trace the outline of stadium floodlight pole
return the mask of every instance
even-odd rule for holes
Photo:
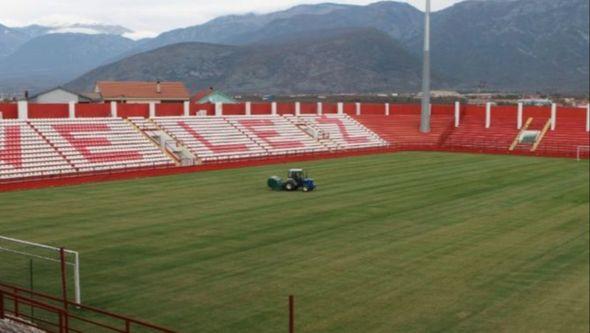
[[[421,120],[420,131],[423,133],[429,133],[431,130],[430,121],[431,117],[430,102],[430,31],[430,13],[431,11],[430,0],[426,0],[425,17],[424,42],[423,63],[423,72],[422,101]]]

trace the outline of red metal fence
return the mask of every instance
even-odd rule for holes
[[[172,333],[175,331],[146,322],[92,307],[67,301],[67,309],[63,307],[64,300],[56,297],[13,286],[0,283],[0,319],[9,319],[24,325],[38,327],[50,333],[111,332],[121,333],[146,332]]]

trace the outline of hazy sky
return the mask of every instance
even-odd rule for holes
[[[241,14],[250,12],[263,13],[287,8],[296,4],[331,2],[351,4],[368,4],[379,0],[257,0],[86,0],[0,0],[0,23],[10,26],[21,26],[36,23],[53,25],[58,24],[80,22],[97,22],[122,25],[136,31],[143,36],[153,35],[171,29],[199,24],[221,15],[232,14]],[[438,10],[458,2],[462,0],[432,0],[433,10]],[[425,0],[398,0],[402,2],[407,2],[423,10]]]

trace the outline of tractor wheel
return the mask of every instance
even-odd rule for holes
[[[296,184],[292,181],[287,181],[285,185],[285,190],[288,191],[294,191],[296,188]]]

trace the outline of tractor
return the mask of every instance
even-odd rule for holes
[[[314,180],[308,177],[306,173],[304,173],[303,169],[290,169],[286,180],[283,180],[281,177],[275,176],[270,177],[267,182],[268,186],[273,190],[280,191],[292,191],[301,190],[305,192],[313,191],[316,187]]]

